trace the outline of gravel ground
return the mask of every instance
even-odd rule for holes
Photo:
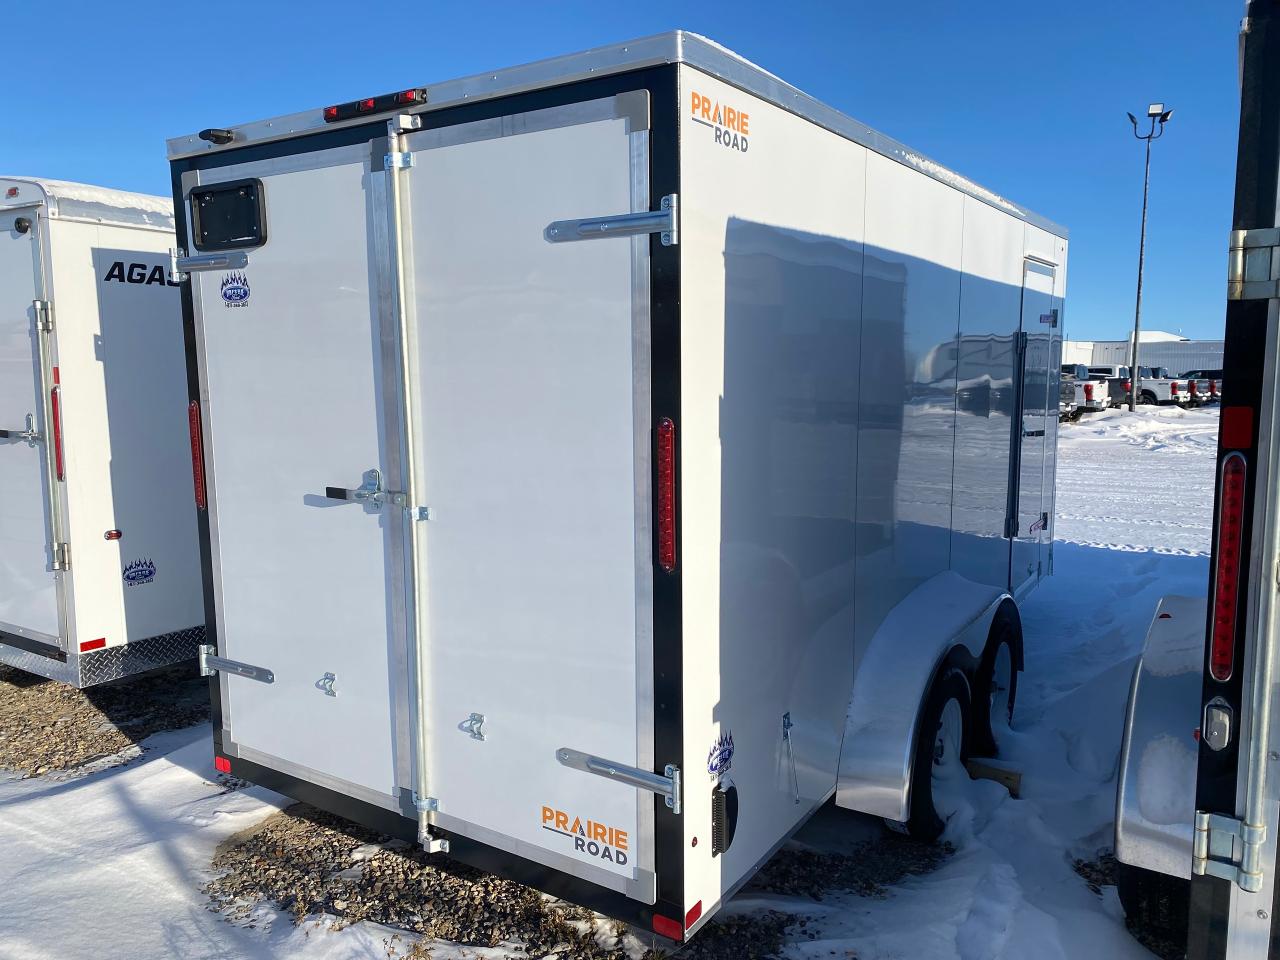
[[[1073,865],[1076,872],[1085,880],[1086,884],[1093,893],[1101,895],[1103,887],[1117,885],[1118,864],[1110,851],[1104,851],[1094,860],[1076,860]],[[1135,939],[1162,960],[1186,960],[1186,943],[1172,940],[1161,931],[1147,929],[1126,918],[1125,925]]]
[[[73,769],[107,758],[118,757],[121,763],[133,758],[137,743],[158,732],[177,729],[209,720],[207,680],[199,676],[195,665],[185,665],[81,690],[0,665],[0,768],[29,777]]]
[[[431,860],[416,846],[388,838],[316,809],[298,804],[223,842],[212,861],[217,875],[205,888],[214,909],[224,912],[234,923],[253,924],[257,906],[266,902],[288,912],[297,923],[328,913],[344,924],[368,920],[424,936],[410,956],[429,957],[432,938],[477,947],[506,949],[511,958],[557,957],[561,960],[624,960],[637,942],[624,925],[541,894],[529,888],[448,861]],[[846,855],[830,855],[802,849],[785,849],[768,864],[747,889],[807,896],[818,901],[830,891],[850,891],[866,896],[884,896],[886,887],[909,874],[925,872],[937,866],[951,851],[946,847],[929,847],[889,834]],[[803,938],[806,918],[779,912],[729,914],[710,923],[678,955],[684,960],[762,960],[777,956],[790,929]],[[664,956],[650,951],[645,958]]]

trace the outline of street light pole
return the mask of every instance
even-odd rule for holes
[[[1145,238],[1147,219],[1150,167],[1151,143],[1163,135],[1165,125],[1174,111],[1165,109],[1161,102],[1149,106],[1148,115],[1152,124],[1147,135],[1139,135],[1137,129],[1137,118],[1131,113],[1127,114],[1132,124],[1135,138],[1145,141],[1146,152],[1137,285],[1134,326],[1131,353],[1129,410],[1135,411],[1140,392],[1141,380],[1138,363],[1139,358],[1140,325],[1145,249]]]

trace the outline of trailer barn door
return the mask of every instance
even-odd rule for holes
[[[1050,464],[1048,442],[1052,435],[1049,418],[1057,415],[1057,379],[1053,363],[1053,295],[1054,267],[1034,260],[1025,260],[1024,265],[1020,340],[1022,348],[1018,419],[1013,428],[1015,441],[1019,448],[1013,459],[1015,474],[1010,480],[1016,503],[1012,514],[1016,522],[1012,537],[1010,587],[1015,592],[1038,579],[1046,562],[1053,486],[1045,477]]]
[[[552,222],[648,211],[647,93],[622,96],[411,135],[408,214],[414,286],[417,466],[430,520],[415,525],[422,539],[423,642],[428,676],[422,697],[430,728],[427,787],[439,806],[432,823],[652,902],[652,891],[635,885],[651,854],[642,841],[654,795],[559,763],[558,748],[573,748],[619,764],[652,770],[648,628],[651,555],[648,527],[648,234],[580,237],[574,226]]]
[[[393,660],[400,645],[405,603],[395,584],[405,511],[377,493],[399,489],[398,420],[390,419],[384,393],[384,368],[394,387],[396,364],[384,360],[380,299],[387,282],[375,241],[385,198],[381,151],[365,145],[254,163],[183,176],[189,218],[209,235],[188,251],[222,266],[192,274],[198,345],[203,354],[201,395],[218,655],[274,674],[270,684],[222,670],[223,751],[242,757],[383,806],[397,793],[393,690],[406,671]]]
[[[40,249],[41,207],[29,206],[0,212],[0,633],[7,642],[60,646],[60,631],[57,575],[53,571],[53,503],[49,491],[49,432],[46,428],[46,383],[51,377],[48,332],[38,330],[36,301],[42,297],[43,284]]]

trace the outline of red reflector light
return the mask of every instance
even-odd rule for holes
[[[375,98],[365,98],[360,100],[356,101],[356,108],[358,112],[369,112],[375,110]]]
[[[661,568],[668,573],[674,572],[676,564],[675,518],[675,430],[673,421],[669,418],[663,418],[658,422],[657,435],[657,514],[658,558]]]
[[[202,510],[207,509],[207,504],[202,447],[201,416],[198,401],[191,401],[189,405],[189,432],[191,452],[195,501],[198,508]]]
[[[674,941],[680,942],[683,938],[684,930],[679,921],[655,914],[652,923],[653,930],[660,935]]]
[[[63,451],[61,416],[60,386],[58,385],[58,371],[55,367],[53,372],[55,384],[51,391],[51,404],[56,480],[65,482],[65,465]]]
[[[17,187],[9,187],[6,192],[6,198],[13,198],[18,196],[19,190]]]
[[[1094,385],[1088,382],[1084,384],[1084,396],[1087,401],[1092,401],[1094,397]]]
[[[106,638],[99,638],[89,641],[81,642],[79,645],[80,652],[86,652],[104,648],[106,645]]]
[[[687,913],[685,918],[684,927],[686,930],[692,927],[702,915],[702,901],[698,901]]]
[[[394,95],[394,102],[398,104],[410,104],[423,102],[425,97],[419,89],[412,89],[399,92]]]
[[[108,541],[117,541],[122,539],[122,531],[118,529],[112,529],[114,530],[109,530],[104,533],[104,539]]]
[[[1219,524],[1214,581],[1209,663],[1210,674],[1217,682],[1227,682],[1233,673],[1245,495],[1245,458],[1240,452],[1227,455],[1222,465],[1219,510]]]
[[[323,117],[326,122],[333,122],[339,119],[339,110],[338,106],[329,106],[324,108],[323,113]]]
[[[1252,445],[1252,426],[1253,417],[1252,408],[1240,406],[1226,406],[1222,408],[1220,423],[1220,441],[1222,449],[1249,449]]]
[[[224,774],[231,774],[231,764],[230,759],[222,756],[215,756],[214,761],[214,766],[217,771]]]

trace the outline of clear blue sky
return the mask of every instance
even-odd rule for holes
[[[505,3],[239,2],[187,4],[164,0],[37,2],[15,0],[5,5],[3,32],[13,39],[1,89],[0,172],[48,176],[155,193],[169,193],[165,138],[483,71],[679,27],[704,33],[839,109],[1071,229],[1066,333],[1074,339],[1122,337],[1132,323],[1143,157],[1124,114],[1161,99],[1177,112],[1154,150],[1144,325],[1197,338],[1221,337],[1238,107],[1236,43],[1243,3],[1236,0],[1171,0],[1157,5],[1095,0],[1060,3],[847,0],[843,3]]]

